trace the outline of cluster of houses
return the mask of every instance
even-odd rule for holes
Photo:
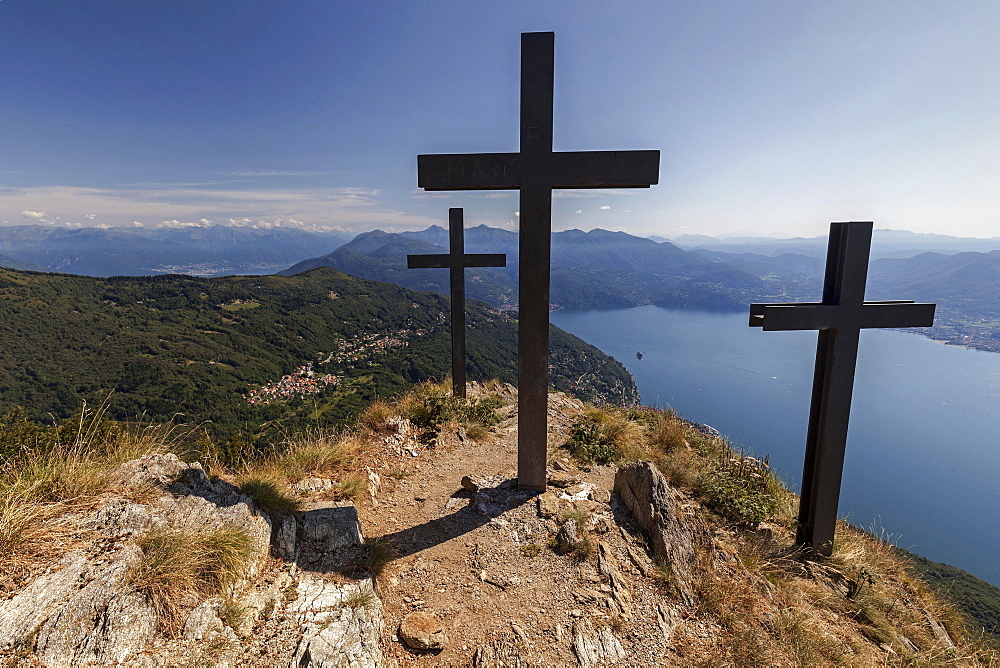
[[[415,330],[402,329],[389,333],[378,333],[368,334],[357,338],[339,342],[336,350],[328,354],[326,359],[319,364],[324,364],[331,361],[342,362],[355,362],[363,360],[374,353],[383,353],[392,348],[409,346],[406,340],[409,336],[422,336],[426,332],[422,330]]]
[[[357,338],[339,342],[336,350],[325,354],[321,352],[319,362],[310,362],[276,381],[257,388],[251,388],[243,397],[250,405],[271,403],[271,401],[302,397],[320,393],[324,388],[337,386],[341,380],[335,375],[317,373],[313,365],[324,365],[332,362],[349,363],[356,363],[366,359],[373,354],[384,353],[392,348],[408,346],[407,336],[423,336],[426,331],[401,329],[394,332],[369,334]]]
[[[335,386],[339,383],[339,378],[332,374],[318,374],[314,371],[312,361],[304,366],[297,368],[293,373],[285,375],[277,381],[249,391],[244,397],[248,404],[266,404],[277,399],[286,399],[296,397],[302,397],[312,394],[318,394],[324,387]]]

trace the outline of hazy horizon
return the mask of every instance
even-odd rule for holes
[[[518,143],[519,32],[550,30],[556,33],[555,146],[557,150],[660,149],[660,184],[648,190],[557,191],[553,204],[553,229],[601,227],[670,238],[685,234],[813,237],[826,234],[830,221],[873,220],[877,227],[983,238],[1000,234],[1000,190],[996,186],[995,154],[1000,153],[1000,64],[993,45],[1000,26],[1000,4],[894,0],[877,3],[767,2],[514,2],[473,6],[444,0],[347,5],[308,0],[288,6],[256,0],[219,0],[211,4],[27,1],[0,2],[3,104],[0,113],[0,223],[111,226],[211,223],[331,229],[353,234],[364,229],[411,230],[444,223],[450,206],[464,206],[467,224],[516,228],[516,192],[423,193],[416,188],[416,156],[421,153],[513,151]]]

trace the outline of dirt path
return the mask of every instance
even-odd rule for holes
[[[546,496],[517,491],[513,486],[516,471],[516,417],[510,405],[503,420],[490,437],[476,442],[452,432],[442,434],[439,447],[419,450],[416,458],[404,449],[389,457],[375,505],[362,505],[360,515],[364,536],[390,539],[401,553],[379,579],[386,620],[385,653],[405,665],[463,666],[471,664],[478,649],[478,665],[579,665],[572,641],[593,629],[614,635],[625,649],[622,665],[655,665],[661,663],[665,646],[664,626],[658,621],[657,606],[664,599],[651,578],[643,576],[636,565],[651,569],[644,545],[619,525],[628,523],[627,513],[609,504],[615,469],[598,466],[584,472],[566,462]],[[449,639],[443,650],[412,650],[395,635],[403,618],[416,610],[435,614]],[[550,397],[550,461],[561,456],[557,446],[565,442],[569,427],[583,406],[573,398],[555,394]],[[589,527],[589,544],[568,555],[558,555],[551,545],[567,515]],[[471,477],[481,489],[474,493],[462,486],[463,476]],[[658,617],[673,616],[664,609]]]

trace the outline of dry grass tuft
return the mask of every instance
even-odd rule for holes
[[[352,609],[367,608],[375,602],[375,594],[370,590],[359,587],[349,594],[344,601],[344,605]]]
[[[288,440],[286,451],[272,463],[290,479],[301,479],[309,476],[334,473],[347,465],[357,453],[360,447],[359,441],[353,437],[326,430],[309,430]]]
[[[37,502],[32,489],[0,489],[0,593],[17,589],[38,564],[58,556],[78,544],[78,522],[74,516],[65,515],[66,508],[63,504]]]
[[[367,551],[367,555],[365,563],[366,567],[376,579],[380,577],[390,563],[400,556],[400,552],[394,543],[381,537],[366,539],[365,544]]]
[[[220,593],[226,585],[238,580],[259,556],[254,549],[251,538],[243,529],[229,526],[208,531],[169,529],[154,530],[140,537],[136,542],[142,551],[142,558],[129,572],[126,582],[148,598],[158,613],[160,628],[170,635],[179,631],[184,618],[183,611],[196,601],[207,595]]]
[[[291,496],[282,481],[266,475],[259,475],[247,474],[238,478],[237,485],[240,491],[251,498],[257,506],[273,518],[278,519],[284,518],[298,510],[301,504],[298,500]]]
[[[0,460],[0,591],[15,588],[31,573],[78,545],[86,533],[80,522],[84,512],[97,506],[102,498],[110,493],[123,494],[135,500],[144,500],[153,494],[149,489],[120,489],[116,483],[115,470],[122,462],[147,454],[162,452],[176,443],[177,428],[171,425],[124,426],[104,419],[102,407],[95,411],[83,410],[79,415],[51,428],[35,425],[17,414],[9,414],[0,426],[4,440],[3,447],[12,454]]]
[[[358,419],[358,423],[359,428],[372,434],[383,434],[390,432],[389,420],[395,416],[396,412],[391,404],[385,401],[379,400],[369,405],[361,414]]]
[[[352,473],[343,476],[336,486],[336,493],[339,498],[355,501],[364,494],[367,489],[367,480],[361,475],[356,473]]]
[[[648,430],[648,441],[650,446],[663,453],[671,453],[688,447],[686,438],[687,426],[671,409],[656,416],[655,420]]]

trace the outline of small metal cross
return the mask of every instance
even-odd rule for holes
[[[766,331],[791,330],[819,330],[796,540],[798,544],[816,553],[828,556],[832,553],[857,358],[860,330],[868,328],[925,327],[933,325],[935,304],[916,304],[911,301],[864,301],[873,224],[869,222],[831,223],[822,303],[752,304],[750,308],[750,327],[761,327]]]
[[[556,152],[552,151],[553,116],[554,33],[522,33],[521,44],[520,153],[418,155],[418,186],[430,191],[453,190],[520,190],[519,225],[518,436],[518,487],[544,492],[546,481],[550,263],[551,247],[551,202],[553,189],[650,187],[658,182],[659,151],[628,151]]]
[[[449,208],[449,230],[450,246],[448,254],[412,254],[407,256],[408,268],[448,268],[450,272],[451,327],[452,349],[452,366],[453,396],[465,398],[466,394],[466,348],[465,331],[466,327],[465,290],[465,267],[506,267],[506,254],[464,254],[464,224],[462,208]]]

